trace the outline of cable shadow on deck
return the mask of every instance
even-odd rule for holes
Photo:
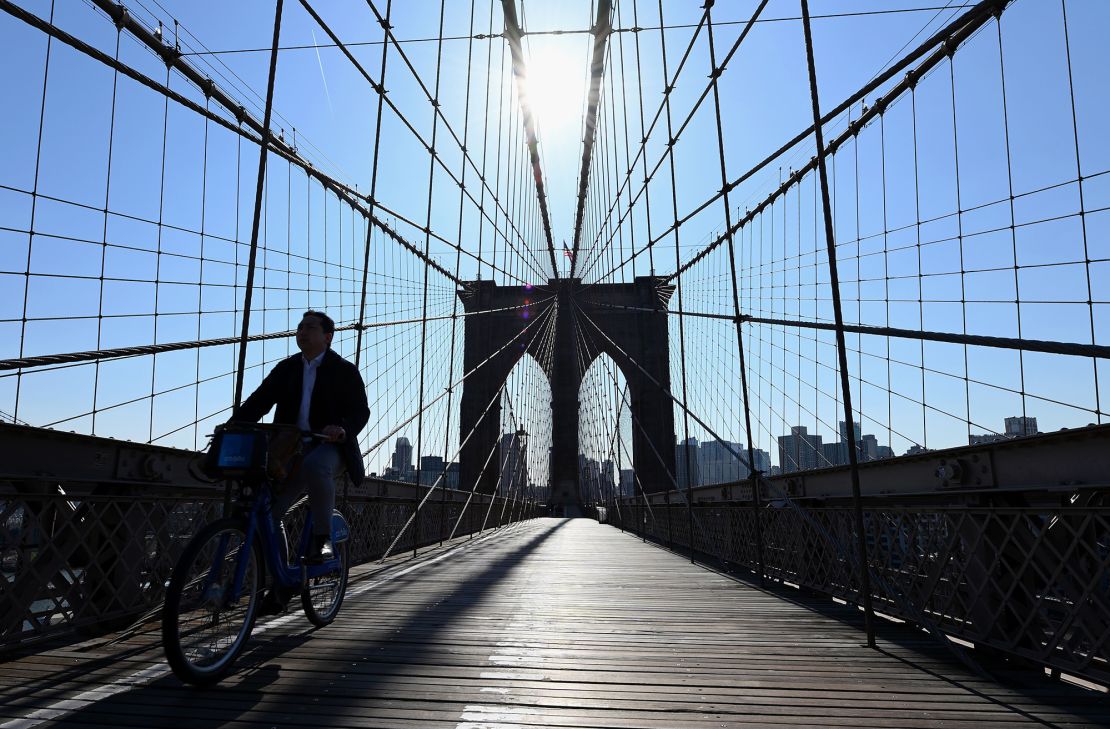
[[[1043,726],[1058,726],[1031,713],[1000,694],[1013,693],[1031,701],[1067,711],[1081,721],[1092,721],[1110,724],[1110,696],[1050,680],[1034,667],[1003,662],[1002,658],[976,655],[972,649],[967,650],[969,661],[965,662],[925,630],[905,622],[880,619],[875,622],[876,637],[882,642],[874,653],[883,660],[894,661],[984,701],[1011,712],[1016,718]],[[862,648],[865,641],[863,610],[856,605],[835,601],[830,595],[805,591],[780,582],[768,581],[763,584],[745,567],[722,560],[717,556],[675,545],[628,531],[622,531],[623,535],[692,562],[692,566],[712,572],[744,587],[858,631]],[[996,693],[975,685],[976,681],[991,682],[1000,690]],[[943,664],[953,669],[948,673],[939,671],[936,664]]]
[[[159,725],[170,726],[177,711],[190,727],[221,727],[249,715],[252,721],[342,724],[341,717],[365,708],[367,700],[386,705],[391,701],[388,695],[375,696],[381,685],[400,675],[414,675],[413,667],[429,667],[422,675],[441,676],[444,683],[454,680],[445,676],[445,669],[455,668],[461,676],[469,666],[442,660],[461,654],[446,647],[428,647],[458,619],[476,607],[497,583],[568,522],[564,519],[540,531],[512,550],[458,582],[443,579],[443,571],[426,599],[412,605],[390,604],[387,616],[375,621],[372,606],[365,633],[357,633],[355,610],[396,598],[428,578],[429,573],[405,575],[377,585],[352,597],[334,624],[323,630],[308,628],[292,634],[258,636],[240,659],[238,671],[215,688],[198,689],[184,686],[171,675],[94,702],[62,717],[55,726],[80,725],[109,721],[116,725],[149,725],[152,716],[159,716]],[[484,550],[495,548],[518,536],[515,529],[490,536],[480,548]],[[429,697],[427,703],[440,703],[444,712],[461,710],[465,702]],[[290,656],[291,652],[310,642],[321,646],[318,655]],[[443,563],[447,570],[459,558],[481,553],[468,549]]]

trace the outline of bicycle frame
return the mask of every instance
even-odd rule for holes
[[[268,570],[282,587],[297,587],[303,585],[308,579],[327,575],[341,566],[341,559],[337,556],[318,565],[305,565],[303,559],[312,533],[313,513],[308,511],[292,565],[286,562],[281,549],[281,537],[274,526],[271,514],[272,495],[268,482],[254,485],[259,490],[246,515],[246,533],[243,546],[251,545],[256,536],[262,540],[264,559]],[[227,604],[237,604],[242,594],[248,560],[241,557],[244,553],[241,546],[237,559],[235,573],[231,589],[227,594]],[[349,539],[349,529],[345,519],[339,512],[332,512],[331,539],[334,545]],[[213,581],[218,573],[218,566],[227,556],[227,536],[223,536],[208,577],[209,582]]]

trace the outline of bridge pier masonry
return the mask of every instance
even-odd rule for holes
[[[670,394],[669,344],[667,306],[673,288],[657,277],[637,277],[632,284],[582,284],[581,279],[553,279],[543,286],[500,286],[485,280],[469,282],[458,293],[467,314],[493,311],[466,318],[464,332],[464,372],[478,371],[464,381],[459,425],[461,437],[467,439],[460,453],[460,480],[482,493],[493,493],[498,481],[499,459],[490,456],[499,445],[501,415],[500,388],[524,355],[532,356],[547,376],[552,392],[552,443],[549,505],[572,515],[581,509],[588,495],[582,493],[578,474],[580,388],[588,367],[601,353],[610,356],[626,377],[630,398],[630,411],[637,425],[632,434],[633,457],[639,483],[647,493],[665,492],[674,486],[675,460],[674,408]]]

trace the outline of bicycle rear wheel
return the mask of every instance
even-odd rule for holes
[[[343,601],[348,580],[349,554],[347,547],[348,541],[344,541],[333,544],[334,553],[340,558],[340,566],[334,571],[322,576],[308,579],[301,593],[302,606],[309,621],[318,627],[323,627],[333,622],[338,613]]]
[[[189,542],[173,572],[167,592],[162,621],[163,646],[171,669],[184,682],[201,685],[214,684],[226,675],[245,646],[253,627],[260,591],[264,583],[264,570],[260,544],[257,538],[246,544],[245,524],[242,519],[226,518],[210,523]],[[241,559],[246,560],[241,592],[237,596],[232,594],[236,571]]]

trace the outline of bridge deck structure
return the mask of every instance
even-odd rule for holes
[[[859,609],[783,588],[764,589],[591,519],[539,518],[504,527],[477,538],[457,540],[419,556],[357,567],[340,617],[329,627],[316,631],[295,611],[261,621],[237,671],[215,689],[183,688],[163,661],[155,622],[121,638],[37,650],[0,663],[0,726],[379,727],[652,727],[678,729],[757,725],[915,727],[1093,726],[1110,722],[1106,696],[1030,673],[970,670],[922,630],[879,619],[876,650],[866,648]]]

